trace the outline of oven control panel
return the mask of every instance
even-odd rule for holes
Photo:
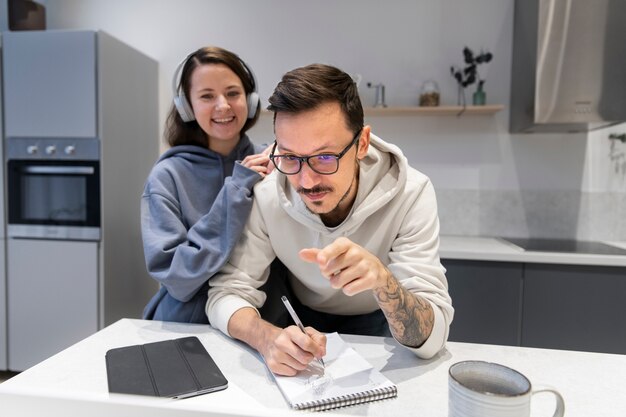
[[[36,138],[9,138],[7,141],[7,159],[28,159],[65,160],[69,159],[76,160],[100,160],[100,141],[96,138]]]

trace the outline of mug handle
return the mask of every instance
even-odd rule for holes
[[[532,391],[532,395],[540,393],[544,393],[546,392],[551,393],[555,396],[556,402],[556,408],[553,417],[563,417],[565,409],[564,401],[562,395],[555,389],[548,387],[543,387]]]

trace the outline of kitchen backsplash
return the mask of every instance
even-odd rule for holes
[[[547,238],[575,238],[579,240],[626,241],[626,193],[604,192],[606,193],[556,190],[551,191],[539,190],[506,191],[500,190],[445,190],[436,190],[442,235],[488,236]]]

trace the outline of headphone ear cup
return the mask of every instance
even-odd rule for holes
[[[260,104],[260,98],[258,94],[259,93],[253,92],[249,94],[248,94],[247,98],[248,114],[248,119],[252,119],[256,116],[257,110]]]
[[[189,103],[184,95],[176,95],[174,98],[174,103],[177,110],[183,122],[189,122],[195,120],[195,116],[191,107]]]

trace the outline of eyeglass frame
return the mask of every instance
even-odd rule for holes
[[[334,175],[339,169],[339,161],[358,141],[363,130],[362,127],[356,134],[348,145],[338,154],[332,153],[322,153],[306,156],[284,155],[274,155],[277,145],[277,141],[275,141],[271,152],[270,153],[269,158],[272,162],[278,171],[285,175],[295,175],[301,172],[304,162],[316,173],[322,175]],[[331,156],[335,158],[336,162],[336,168],[333,172],[323,173],[316,170],[309,162],[310,158],[320,157],[318,156]],[[274,158],[287,157],[287,156],[291,158],[299,161],[299,167],[297,171],[292,173],[287,173],[281,170]]]

